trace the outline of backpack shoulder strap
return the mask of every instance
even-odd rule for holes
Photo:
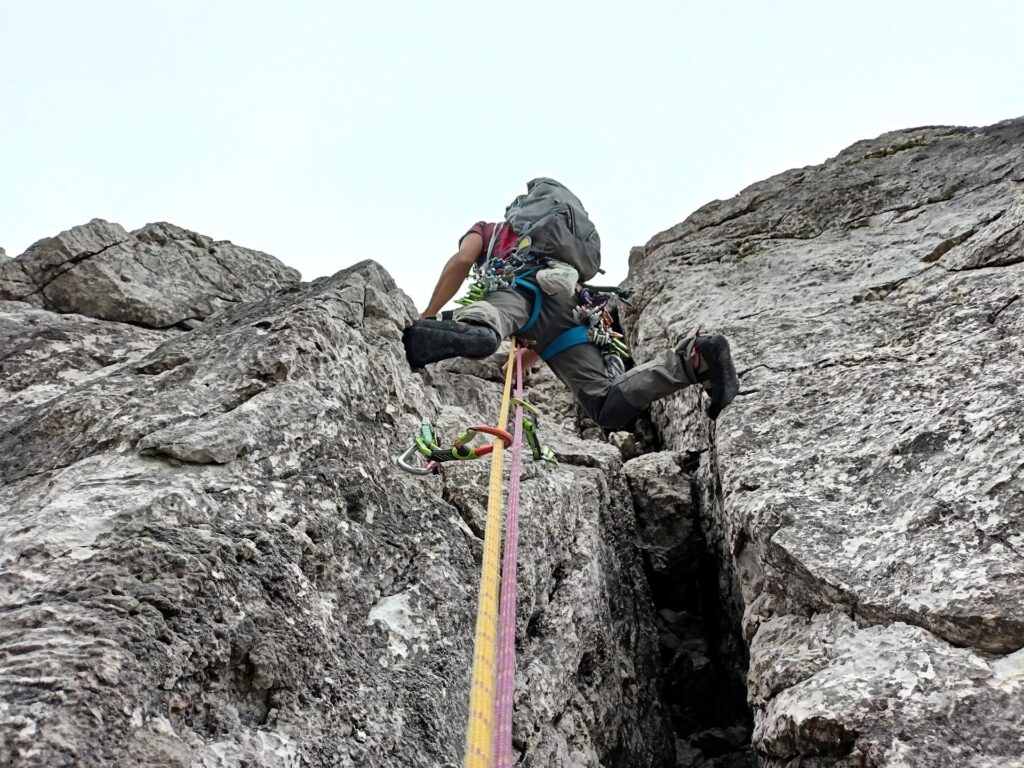
[[[485,263],[492,257],[495,244],[498,240],[501,231],[505,225],[502,221],[494,224],[491,237],[488,245],[485,257]]]

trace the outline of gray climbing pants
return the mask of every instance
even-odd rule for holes
[[[613,430],[623,428],[653,402],[697,382],[679,350],[666,350],[652,360],[635,367],[613,380],[608,377],[601,354],[593,344],[586,343],[567,348],[547,362],[552,371],[570,388],[588,416],[604,428]],[[534,294],[527,289],[519,287],[494,291],[485,299],[455,311],[455,320],[483,324],[495,330],[502,339],[507,338],[528,321],[534,306]],[[577,324],[573,317],[575,297],[563,298],[544,295],[540,314],[534,326],[522,335],[522,341],[533,341],[540,353],[559,335]]]

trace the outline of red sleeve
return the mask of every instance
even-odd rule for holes
[[[482,221],[480,221],[475,224],[465,233],[459,238],[459,247],[461,247],[463,240],[470,234],[475,233],[479,235],[483,241],[483,246],[485,253],[488,246],[490,238],[493,233],[494,224]]]
[[[476,263],[481,263],[487,256],[487,246],[490,245],[490,238],[494,237],[496,223],[488,221],[478,221],[467,229],[465,234],[459,240],[459,248],[462,248],[462,243],[469,234],[478,233],[483,243],[483,251]]]

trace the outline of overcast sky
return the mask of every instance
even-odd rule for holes
[[[550,0],[261,1],[193,0],[0,0],[0,243],[12,257],[36,240],[98,216],[131,228],[162,220],[276,255],[311,279],[369,257],[380,261],[423,309],[439,270],[462,232],[477,219],[500,219],[506,204],[536,175],[557,177],[581,196],[602,236],[609,281],[625,278],[627,252],[712,199],[729,197],[750,183],[792,167],[818,163],[855,141],[893,129],[932,124],[983,125],[1024,114],[1024,4],[1018,0],[908,1],[774,0],[770,2]]]

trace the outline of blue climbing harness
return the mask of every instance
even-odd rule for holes
[[[577,325],[563,332],[549,343],[541,353],[541,357],[544,361],[548,361],[567,349],[582,344],[591,343],[589,328],[579,325]]]

